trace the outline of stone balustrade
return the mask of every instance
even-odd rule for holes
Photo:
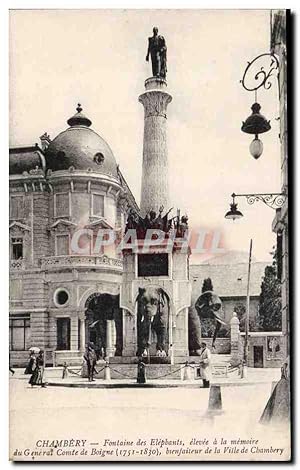
[[[97,267],[105,267],[116,270],[121,271],[123,267],[123,260],[116,258],[112,258],[105,255],[100,256],[78,255],[73,255],[67,256],[56,256],[46,257],[41,259],[41,268],[47,270],[58,267]]]
[[[19,271],[19,270],[23,270],[25,265],[23,259],[19,259],[17,260],[11,260],[10,263],[10,270]]]

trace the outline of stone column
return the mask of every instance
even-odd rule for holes
[[[123,309],[123,351],[122,356],[136,356],[137,346],[136,323],[136,315],[134,316],[125,309]]]
[[[106,357],[113,357],[115,352],[115,348],[113,342],[113,326],[114,320],[107,320],[106,325]]]
[[[70,341],[70,346],[72,351],[78,350],[78,316],[74,314],[75,315],[71,316]]]
[[[230,322],[231,334],[230,339],[231,337],[231,361],[230,361],[233,366],[238,365],[241,361],[239,344],[240,340],[239,320],[235,311],[233,314]]]
[[[84,353],[86,340],[85,323],[85,318],[80,317],[80,351]]]
[[[166,210],[169,209],[168,164],[167,139],[167,105],[172,101],[172,96],[166,92],[167,84],[163,78],[151,77],[145,81],[146,92],[139,96],[139,101],[144,105],[144,129],[143,152],[142,180],[141,193],[141,201],[140,208],[142,216],[152,209],[157,212],[162,204]]]

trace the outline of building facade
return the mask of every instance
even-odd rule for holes
[[[60,364],[71,359],[80,361],[86,341],[93,341],[100,350],[106,346],[108,336],[114,347],[114,354],[121,354],[123,340],[122,335],[122,316],[119,306],[119,293],[122,274],[122,260],[113,243],[105,246],[106,229],[113,230],[117,239],[123,229],[127,212],[132,208],[137,209],[136,203],[118,167],[111,149],[104,139],[91,129],[91,122],[82,112],[82,108],[78,106],[76,114],[68,120],[69,127],[52,141],[46,133],[41,138],[41,145],[10,149],[10,355],[11,365],[23,365],[27,362],[29,348],[34,345],[46,351],[46,362]]]
[[[287,50],[286,27],[286,10],[273,10],[271,18],[271,52],[276,54],[279,60],[279,72],[278,79],[279,101],[280,131],[279,135],[281,147],[281,192],[288,196],[288,146],[287,97]],[[276,210],[276,215],[273,221],[272,229],[276,233],[277,237],[278,278],[281,282],[282,296],[282,328],[284,344],[284,350],[286,355],[290,355],[289,337],[290,333],[289,310],[289,244],[288,221],[288,197],[286,197],[285,202],[281,208]]]

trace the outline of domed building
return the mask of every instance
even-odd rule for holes
[[[41,136],[41,144],[28,147],[10,148],[10,348],[10,360],[12,365],[24,365],[28,358],[28,349],[33,345],[46,351],[46,364],[80,363],[86,342],[90,341],[95,344],[100,354],[106,349],[106,353],[117,355],[122,354],[122,315],[119,306],[119,292],[122,274],[122,258],[115,248],[123,230],[127,213],[131,208],[138,209],[136,202],[116,162],[115,156],[106,141],[91,128],[92,121],[82,113],[82,107],[78,105],[75,115],[68,119],[68,128],[51,140],[47,133]]]

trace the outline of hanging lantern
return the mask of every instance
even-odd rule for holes
[[[230,204],[230,210],[225,214],[225,218],[228,219],[235,221],[233,220],[239,219],[243,217],[243,215],[237,208],[237,204],[234,202]]]
[[[252,156],[256,159],[260,157],[263,151],[263,145],[261,141],[258,137],[258,135],[267,132],[271,129],[270,121],[267,120],[260,112],[261,107],[259,103],[254,103],[251,108],[252,110],[252,114],[242,124],[241,130],[246,133],[255,135],[255,138],[250,145],[250,152]]]

